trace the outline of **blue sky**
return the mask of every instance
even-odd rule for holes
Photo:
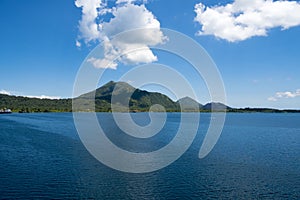
[[[91,21],[79,24],[84,20],[83,14],[93,16],[93,5],[101,0],[82,1],[66,0],[39,1],[35,0],[0,0],[0,21],[1,27],[0,38],[1,42],[0,55],[0,67],[1,71],[0,92],[28,96],[71,97],[76,74],[81,64],[92,49],[104,39],[114,33],[116,27],[123,28],[143,26],[143,19],[151,19],[150,25],[154,24],[156,28],[168,28],[184,33],[202,45],[210,55],[216,64],[222,76],[226,90],[228,105],[236,107],[251,107],[300,108],[300,50],[300,18],[299,1],[285,1],[280,5],[273,2],[266,4],[264,0],[255,0],[258,10],[258,14],[255,3],[251,4],[256,13],[243,8],[245,1],[241,0],[233,1],[213,1],[189,0],[185,1],[173,0],[158,0],[123,2],[110,1],[105,5],[98,7],[96,11],[105,11],[106,15],[96,14],[95,24],[103,26],[93,32]],[[138,63],[147,63],[151,62],[167,64],[186,73],[187,78],[194,72],[182,62],[175,62],[167,54],[149,50],[145,55],[146,60],[140,60],[136,57],[120,60],[113,69],[107,69],[106,75],[100,84],[110,80],[118,80],[119,77]],[[130,10],[133,15],[142,15],[139,21],[126,22],[126,26],[120,26],[126,18],[122,17],[121,7],[125,13]],[[203,104],[210,100],[206,93],[197,99]],[[195,8],[196,4],[203,8],[196,13]],[[222,14],[235,16],[226,20]],[[191,77],[190,82],[195,85],[199,83]],[[121,20],[110,23],[113,18]],[[82,7],[88,8],[84,14]],[[111,8],[115,8],[115,13],[111,13]],[[234,20],[234,24],[230,24],[230,20]],[[243,17],[238,17],[243,12]]]

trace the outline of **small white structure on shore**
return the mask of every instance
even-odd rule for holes
[[[5,109],[0,109],[0,114],[8,113],[12,113],[11,109],[9,109],[3,108]]]

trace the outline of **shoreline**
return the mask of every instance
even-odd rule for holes
[[[300,113],[300,110],[275,110],[259,111],[255,110],[251,111],[246,111],[238,109],[237,110],[223,111],[210,111],[206,110],[194,111],[166,111],[166,113],[280,113]],[[21,114],[40,113],[73,113],[73,111],[55,111],[39,112],[21,112],[15,111],[17,112],[5,113],[6,114]],[[113,113],[109,111],[108,111],[74,111],[76,113]],[[137,111],[123,112],[119,111],[121,112],[113,112],[115,113],[151,113],[148,111]],[[163,112],[155,111],[156,112],[151,111],[151,112],[156,113],[161,113]]]

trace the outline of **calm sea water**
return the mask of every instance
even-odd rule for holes
[[[48,114],[13,114],[0,116],[0,199],[28,199],[32,198],[59,199],[63,198],[76,199],[197,199],[216,198],[223,199],[227,198],[238,199],[300,199],[300,114],[228,114],[223,132],[217,144],[211,153],[204,159],[198,159],[198,152],[209,124],[210,114],[201,114],[200,126],[195,140],[187,152],[179,159],[169,166],[158,171],[144,174],[133,174],[116,171],[100,163],[90,155],[80,141],[76,131],[71,113],[52,113]],[[169,113],[167,123],[161,134],[148,142],[139,140],[127,139],[112,121],[112,116],[108,113],[98,114],[100,124],[109,132],[108,137],[115,143],[125,149],[136,151],[147,151],[161,148],[171,140],[180,122],[180,113]],[[132,115],[139,124],[148,124],[149,120],[147,113],[137,113]]]

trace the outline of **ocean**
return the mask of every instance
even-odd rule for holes
[[[177,160],[168,166],[157,171],[146,173],[126,173],[111,168],[103,164],[93,157],[84,146],[79,138],[74,123],[72,113],[15,113],[0,116],[0,199],[140,199],[206,199],[211,198],[228,199],[300,199],[300,114],[248,113],[228,113],[222,134],[212,151],[204,159],[199,159],[198,154],[210,121],[210,113],[201,113],[198,132],[190,148]],[[97,113],[99,123],[106,132],[108,138],[121,148],[134,152],[145,152],[158,150],[168,144],[175,135],[180,123],[180,113],[168,113],[165,126],[157,136],[148,139],[139,139],[126,136],[113,121],[112,114],[108,113]],[[148,125],[150,119],[147,113],[133,113],[132,116],[136,123],[142,125]]]

